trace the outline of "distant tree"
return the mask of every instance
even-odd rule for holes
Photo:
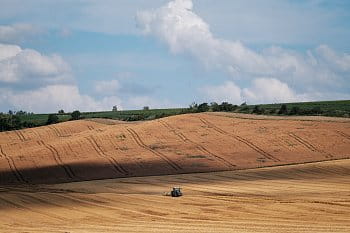
[[[233,105],[227,102],[223,102],[219,105],[220,111],[224,111],[227,112],[236,110],[237,106],[238,107],[237,105]]]
[[[301,112],[299,107],[295,106],[293,107],[292,107],[289,113],[289,115],[299,115],[300,113]]]
[[[210,107],[213,112],[217,112],[220,111],[220,107],[216,102],[212,102],[210,105]]]
[[[81,114],[80,111],[76,110],[71,113],[71,118],[72,120],[76,120],[80,119]]]
[[[255,105],[253,110],[252,113],[259,114],[260,114],[261,108],[260,110],[260,106],[256,105]]]
[[[209,107],[208,103],[203,103],[199,105],[197,109],[198,112],[205,112],[209,111]]]
[[[114,107],[113,105],[112,111],[118,111],[118,109],[116,105]]]
[[[274,108],[272,109],[271,109],[267,112],[270,114],[275,114],[277,110]]]
[[[8,113],[9,115],[13,115],[14,114],[12,110],[9,110]]]
[[[286,104],[282,104],[278,113],[278,114],[282,115],[280,114],[285,115],[288,113],[287,105]]]
[[[16,115],[25,115],[28,113],[24,112],[26,111],[20,110],[16,112]]]
[[[50,125],[48,124],[53,124],[58,123],[59,119],[57,115],[53,114],[49,114],[48,117],[47,124]]]
[[[265,109],[259,106],[260,105],[255,105],[257,106],[254,106],[254,108],[252,112],[252,113],[257,114],[261,114],[265,113]]]
[[[149,110],[149,106],[145,106],[144,105],[143,110],[148,111]]]
[[[65,113],[63,109],[62,109],[57,112],[60,114],[64,114]]]
[[[239,106],[247,106],[247,104],[248,103],[244,102]]]
[[[312,114],[322,114],[323,112],[321,108],[321,107],[318,106],[311,109]]]
[[[193,109],[191,110],[196,109],[198,108],[198,104],[196,102],[192,102],[189,106],[189,109]]]

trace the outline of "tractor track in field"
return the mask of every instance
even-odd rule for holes
[[[75,173],[73,171],[70,166],[64,163],[59,155],[59,154],[56,148],[51,145],[44,143],[44,142],[42,139],[40,142],[42,146],[43,146],[50,151],[53,156],[53,157],[55,161],[59,166],[63,168],[68,177],[68,178],[72,179],[76,177]]]
[[[0,153],[1,157],[5,158],[6,159],[10,169],[13,175],[16,179],[18,182],[23,183],[28,183],[28,182],[21,173],[17,167],[12,157],[8,156],[3,150],[0,144]]]
[[[112,218],[92,212],[84,210],[81,209],[81,208],[65,205],[63,205],[48,201],[41,198],[35,197],[33,195],[21,193],[20,194],[23,199],[26,199],[31,202],[34,200],[40,203],[47,205],[56,206],[54,207],[62,208],[66,209],[70,211],[75,211],[75,212],[87,214],[89,216],[97,216],[103,219],[107,219],[110,221],[114,221],[117,219]],[[72,199],[67,197],[67,195],[63,195],[55,193],[50,194],[56,196],[66,199],[68,199],[72,200]],[[79,199],[75,199],[74,202],[76,202],[85,203]]]
[[[240,136],[231,134],[223,130],[217,126],[210,122],[204,119],[199,117],[199,118],[204,124],[218,132],[224,135],[226,135],[242,143],[243,143],[260,154],[266,158],[275,162],[280,162],[280,159],[279,159],[267,152],[260,148],[250,141]]]
[[[289,133],[288,135],[308,149],[313,152],[322,153],[320,154],[325,154],[325,157],[327,158],[331,158],[334,156],[324,151],[317,148],[310,143],[306,140],[298,136],[294,133]]]
[[[92,146],[99,156],[108,160],[113,167],[115,171],[116,171],[120,174],[126,175],[130,175],[130,173],[121,165],[117,162],[115,158],[111,157],[106,154],[105,153],[100,146],[93,137],[94,136],[92,136],[86,137],[87,140]]]
[[[206,154],[208,154],[215,158],[229,167],[232,168],[236,167],[236,165],[210,151],[203,146],[191,140],[187,137],[181,132],[179,132],[168,123],[162,120],[159,120],[160,123],[171,132],[175,134],[177,136],[183,141],[185,142],[189,142],[196,146],[196,148]]]
[[[20,140],[21,141],[23,142],[27,140],[25,138],[23,134],[23,133],[18,130],[14,130],[15,133]]]
[[[340,131],[336,131],[339,135],[349,140],[350,140],[350,135],[349,135],[345,133]]]
[[[37,209],[30,208],[20,204],[17,203],[19,202],[14,202],[5,198],[0,196],[0,200],[13,206],[17,209],[25,210],[38,214],[42,215],[46,217],[52,218],[56,220],[59,220],[65,222],[68,220],[64,218],[52,213],[48,213],[41,211]]]
[[[151,148],[145,144],[137,133],[133,129],[129,128],[127,128],[127,130],[130,134],[138,146],[147,150],[151,152],[160,158],[164,161],[175,170],[182,170],[182,168],[176,163],[170,159],[165,155]]]
[[[52,126],[48,126],[48,128],[52,130],[55,134],[57,137],[63,137],[63,136],[59,130],[55,127],[51,125]]]

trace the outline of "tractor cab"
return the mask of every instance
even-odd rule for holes
[[[182,196],[181,188],[179,187],[173,187],[173,190],[171,192],[171,196],[174,197],[178,197]]]

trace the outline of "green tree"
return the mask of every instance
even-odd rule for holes
[[[288,113],[287,105],[286,104],[282,104],[278,113],[279,114],[283,114],[284,115]]]
[[[209,111],[209,107],[208,103],[203,103],[199,105],[197,109],[199,113],[200,112],[205,112]]]
[[[220,111],[220,106],[217,104],[219,103],[213,102],[210,104],[210,107],[213,112],[217,112]]]
[[[76,110],[71,113],[71,118],[72,120],[76,120],[80,119],[81,114],[80,111]]]
[[[53,124],[58,123],[59,119],[57,116],[58,115],[53,114],[49,114],[48,117],[47,124],[50,125],[48,124]]]
[[[289,115],[299,115],[300,113],[301,112],[299,107],[295,106],[293,107],[292,107],[289,113]]]

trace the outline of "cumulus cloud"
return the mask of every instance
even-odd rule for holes
[[[40,112],[55,112],[60,109],[63,109],[67,111],[72,111],[78,109],[82,111],[99,111],[111,109],[111,106],[118,105],[119,108],[122,108],[121,101],[117,96],[111,96],[105,97],[100,100],[97,100],[91,96],[80,93],[78,87],[74,85],[61,85],[50,85],[36,89],[19,92],[9,89],[0,89],[0,99],[2,103],[15,107],[17,109],[22,109],[27,111]]]
[[[10,43],[19,42],[38,34],[42,32],[36,27],[30,24],[14,24],[12,25],[0,25],[0,42]]]
[[[70,67],[60,56],[56,55],[45,56],[34,50],[30,49],[23,49],[16,45],[0,44],[0,83],[15,84],[25,84],[29,85],[36,84],[44,85],[67,81],[71,78],[71,72]]]
[[[96,82],[95,85],[95,92],[101,95],[114,95],[116,94],[119,89],[120,91],[121,86],[119,81],[115,79],[114,80],[110,80],[106,81],[105,80]]]
[[[209,99],[209,101],[214,101],[219,103],[224,102],[228,102],[237,104],[242,102],[241,88],[236,85],[233,81],[226,81],[226,82],[220,85],[214,86],[205,86],[201,88],[200,87],[200,92],[204,93]]]
[[[121,101],[114,91],[118,89],[119,85],[117,80],[99,82],[95,87],[97,92],[104,93],[100,98],[95,98],[89,95],[82,94],[76,84],[69,65],[59,55],[44,55],[35,50],[29,49],[23,49],[16,45],[0,44],[0,109],[19,109],[36,112],[55,112],[59,109],[63,109],[67,111],[78,109],[82,111],[91,111],[110,110],[111,106],[118,105],[121,110],[122,106]]]
[[[242,98],[250,103],[268,103],[287,102],[306,101],[302,96],[298,96],[287,84],[280,81],[276,79],[270,78],[259,78],[252,81],[252,86],[248,88],[244,88],[242,91]]]
[[[201,92],[212,101],[218,102],[219,103],[224,102],[228,102],[236,104],[239,104],[243,102],[254,103],[269,103],[284,102],[303,101],[308,100],[307,97],[297,95],[287,84],[280,81],[276,79],[270,78],[259,78],[252,81],[252,85],[250,87],[242,89],[238,86],[232,81],[227,81],[220,85],[207,86],[200,88],[200,92]]]
[[[275,93],[276,99],[260,91],[253,95],[247,88],[243,93],[250,98],[258,101],[263,98],[282,101],[288,99],[292,100],[293,92],[288,86],[293,86],[297,91],[305,94],[311,88],[317,90],[340,87],[345,85],[350,81],[346,79],[350,74],[349,66],[350,66],[349,54],[339,54],[327,46],[322,45],[315,49],[302,53],[274,46],[265,49],[259,52],[249,48],[239,41],[231,41],[218,38],[213,35],[208,24],[199,16],[193,10],[193,4],[192,0],[174,0],[164,6],[154,10],[138,12],[137,19],[138,24],[146,35],[151,35],[162,41],[169,46],[170,51],[175,54],[189,54],[207,67],[224,71],[229,74],[236,80],[244,80],[251,83],[251,89],[257,88],[265,83],[271,83],[271,93]],[[277,85],[287,91],[284,96],[272,89]],[[269,77],[269,79],[260,79],[263,77]],[[208,94],[213,96],[213,92]]]

